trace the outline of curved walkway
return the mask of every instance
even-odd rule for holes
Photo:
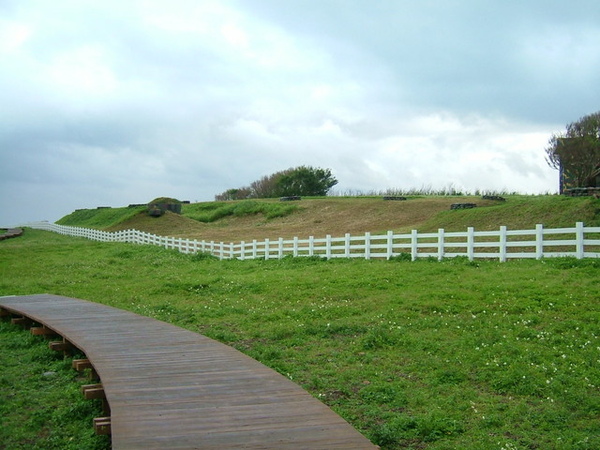
[[[54,331],[86,354],[100,378],[110,409],[112,444],[114,449],[230,449],[234,448],[259,449],[370,449],[377,448],[333,411],[288,379],[235,349],[203,336],[160,321],[97,303],[53,295],[0,297],[0,308],[12,314],[22,315]]]
[[[3,240],[11,238],[20,236],[23,234],[23,230],[20,228],[8,228],[5,233],[0,234],[0,240]]]

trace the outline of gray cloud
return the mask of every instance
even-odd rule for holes
[[[600,67],[600,5],[592,0],[565,2],[411,2],[384,0],[378,2],[286,0],[132,2],[63,0],[52,3],[41,1],[1,3],[0,27],[0,177],[1,181],[0,226],[36,219],[54,220],[76,208],[144,202],[162,194],[192,200],[209,200],[227,188],[245,185],[264,175],[293,166],[305,164],[331,168],[340,182],[339,191],[432,186],[541,192],[557,190],[557,174],[545,165],[543,149],[551,133],[560,131],[565,124],[597,110]]]

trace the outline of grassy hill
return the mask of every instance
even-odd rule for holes
[[[384,201],[379,197],[361,197],[353,198],[333,197],[304,199],[298,202],[281,202],[275,199],[222,202],[206,202],[183,205],[182,215],[168,213],[158,218],[147,216],[144,207],[78,210],[59,220],[59,224],[103,229],[110,231],[126,229],[136,229],[160,235],[220,241],[236,241],[253,239],[306,237],[311,235],[322,238],[326,235],[341,236],[346,233],[357,234],[366,232],[381,233],[391,230],[398,232],[408,232],[413,229],[428,231],[444,228],[448,231],[462,231],[471,225],[478,230],[493,230],[504,224],[510,229],[533,228],[538,222],[547,227],[569,227],[579,220],[588,225],[600,225],[600,200],[589,197],[572,198],[554,195],[534,196],[506,196],[506,202],[487,200],[472,196],[438,196],[414,197],[404,201]],[[477,208],[465,210],[449,210],[452,203],[475,203]]]

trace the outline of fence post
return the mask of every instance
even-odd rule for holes
[[[278,259],[282,259],[283,257],[283,239],[281,236],[278,241]]]
[[[579,259],[583,259],[584,255],[584,226],[583,222],[577,222],[576,225],[576,257]]]
[[[264,242],[265,246],[265,250],[264,259],[267,260],[269,259],[270,247],[270,242],[268,238],[266,238]]]
[[[370,258],[370,252],[371,248],[370,247],[371,243],[370,234],[371,233],[367,232],[365,234],[365,244],[364,256],[366,260],[369,260]]]
[[[313,256],[314,254],[314,236],[310,236],[309,239],[309,252],[308,256]]]
[[[474,228],[472,227],[468,227],[467,232],[467,252],[469,261],[473,261],[474,259]]]
[[[245,260],[245,241],[241,241],[240,246],[240,260]]]
[[[417,230],[413,229],[411,232],[411,260],[414,261],[417,259],[418,255],[418,234]]]
[[[344,253],[346,258],[349,258],[350,256],[350,233],[345,233],[345,253]]]
[[[543,224],[536,224],[535,234],[536,238],[536,259],[540,260],[543,256],[544,239],[543,234]]]
[[[326,249],[325,256],[327,260],[331,259],[331,235],[327,234],[329,235],[326,235]]]
[[[500,226],[499,243],[499,261],[502,262],[506,262],[507,258],[507,227],[505,226]]]
[[[388,229],[387,236],[387,258],[388,260],[393,257],[393,231],[389,230]]]
[[[298,238],[296,235],[293,240],[293,256],[296,257],[298,256]]]
[[[255,238],[252,243],[252,259],[256,259],[257,257],[257,241]]]
[[[444,244],[445,246],[444,239],[444,229],[440,228],[438,230],[438,261],[442,261],[444,257]]]

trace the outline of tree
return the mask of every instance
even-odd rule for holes
[[[338,183],[329,169],[316,168],[304,166],[302,166],[289,170],[284,173],[277,179],[278,195],[281,196],[324,196],[332,187]]]
[[[553,168],[560,170],[561,174],[561,191],[563,183],[567,180],[576,187],[597,186],[597,179],[600,174],[600,111],[581,118],[577,121],[567,125],[565,133],[552,136],[546,149],[547,163]]]
[[[338,182],[332,175],[329,169],[316,168],[304,166],[286,169],[261,178],[251,183],[249,187],[244,187],[236,189],[229,189],[222,193],[215,195],[215,200],[233,200],[249,198],[269,198],[293,196],[324,196]]]
[[[250,188],[244,187],[236,189],[229,189],[224,192],[220,194],[215,195],[215,200],[217,201],[238,200],[245,199],[250,197],[251,192]]]
[[[254,198],[272,198],[281,196],[279,187],[278,186],[280,178],[292,172],[295,169],[288,169],[266,176],[264,176],[258,180],[255,181],[250,184],[251,196]]]

